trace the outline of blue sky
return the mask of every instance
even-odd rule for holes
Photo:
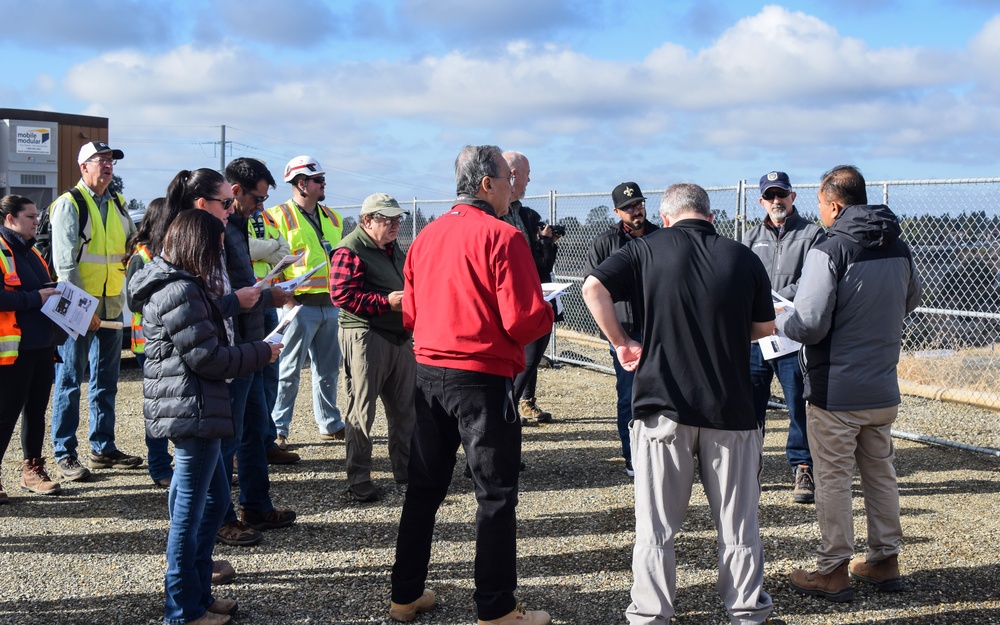
[[[814,182],[825,169],[845,161],[859,166],[870,180],[999,176],[1000,127],[1000,3],[996,0],[817,0],[770,4],[741,1],[509,0],[501,4],[458,0],[204,0],[198,1],[92,0],[88,2],[0,0],[6,26],[0,48],[5,70],[0,76],[0,106],[103,116],[110,118],[110,144],[127,152],[116,171],[125,181],[126,195],[147,201],[162,193],[177,170],[219,166],[219,127],[225,123],[232,156],[256,156],[266,161],[279,182],[274,198],[289,196],[279,177],[286,161],[298,154],[312,154],[328,169],[327,204],[354,204],[378,190],[403,199],[453,196],[453,159],[463,145],[489,143],[526,153],[533,169],[528,193],[608,191],[623,180],[636,180],[643,188],[659,188],[683,180],[710,186],[755,180],[770,169],[785,169],[795,181]]]

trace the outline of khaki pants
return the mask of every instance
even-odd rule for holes
[[[407,481],[411,438],[415,422],[414,396],[416,367],[411,338],[401,345],[397,345],[370,329],[340,327],[339,340],[344,359],[345,385],[348,396],[348,403],[345,434],[346,470],[349,485],[371,481],[372,453],[371,429],[376,415],[376,399],[381,398],[385,409],[388,427],[388,448],[394,479],[400,482]]]
[[[817,568],[820,573],[828,574],[841,563],[854,555],[854,532],[852,508],[852,483],[855,465],[859,468],[868,528],[868,562],[877,562],[898,553],[902,535],[898,486],[893,464],[894,450],[890,429],[897,416],[898,405],[884,408],[849,411],[828,411],[809,404],[807,408],[807,429],[814,462],[815,502],[822,541],[818,550]]]

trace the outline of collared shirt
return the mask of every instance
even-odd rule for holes
[[[334,305],[358,315],[372,317],[388,313],[391,309],[388,297],[380,293],[363,290],[366,266],[365,262],[351,250],[344,248],[336,248],[331,255],[330,286],[331,299]],[[395,249],[395,242],[389,242],[384,249],[391,258]]]

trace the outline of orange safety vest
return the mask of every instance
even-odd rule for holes
[[[16,321],[16,311],[2,311],[0,315],[0,365],[6,365],[13,364],[17,358],[21,335],[20,328]],[[0,244],[4,249],[0,251],[0,267],[4,275],[3,281],[5,290],[13,291],[20,290],[21,282],[16,270],[16,263],[13,257],[13,252],[6,241],[0,236]],[[48,265],[36,249],[32,247],[33,251],[42,263],[47,274],[49,270]]]

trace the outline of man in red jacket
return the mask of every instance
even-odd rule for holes
[[[475,484],[478,507],[476,518],[475,600],[480,625],[547,625],[552,621],[546,612],[523,610],[512,593],[516,585],[516,516],[522,429],[512,394],[512,378],[525,368],[524,346],[552,330],[553,308],[544,301],[539,282],[516,279],[535,269],[526,238],[514,227],[496,218],[508,212],[511,193],[511,171],[497,146],[466,146],[455,161],[458,199],[451,209],[427,226],[413,242],[404,267],[403,325],[413,333],[416,362],[416,423],[412,438],[408,486],[402,510],[392,577],[391,619],[407,622],[436,605],[434,592],[425,588],[436,512],[447,494],[460,443],[464,448]]]

